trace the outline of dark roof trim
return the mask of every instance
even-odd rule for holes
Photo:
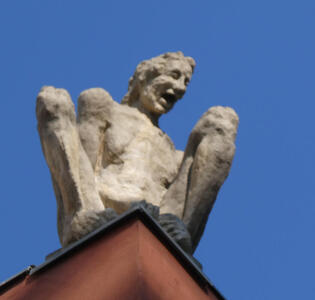
[[[42,264],[36,267],[34,266],[29,267],[0,285],[0,294],[4,286],[5,290],[24,278],[29,274],[31,276],[47,269],[70,255],[75,251],[86,245],[90,242],[109,232],[127,222],[136,218],[140,219],[149,230],[172,252],[189,274],[193,277],[200,287],[206,291],[210,289],[216,296],[220,300],[226,300],[213,285],[210,281],[194,262],[172,239],[140,204],[140,205],[122,214],[115,219],[105,224],[76,242],[75,242],[64,248],[62,248],[49,255],[47,260]]]
[[[17,274],[11,277],[7,280],[1,283],[0,286],[0,294],[4,293],[6,291],[14,285],[18,283],[24,279],[30,272],[35,266],[34,265],[30,265],[25,269]]]

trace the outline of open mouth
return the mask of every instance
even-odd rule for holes
[[[174,104],[177,100],[176,96],[174,94],[166,93],[161,96],[170,104]]]

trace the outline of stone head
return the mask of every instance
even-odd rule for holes
[[[190,57],[185,57],[182,52],[170,52],[142,62],[138,65],[134,74],[130,79],[128,91],[122,101],[123,104],[126,104],[140,108],[146,112],[158,116],[168,112],[180,98],[184,95],[187,86],[191,78],[195,65],[195,61]]]

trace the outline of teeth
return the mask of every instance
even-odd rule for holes
[[[167,89],[166,92],[166,94],[173,95],[174,95],[174,91],[171,89]]]
[[[165,105],[167,104],[167,100],[165,98],[161,97],[161,102],[164,106]]]

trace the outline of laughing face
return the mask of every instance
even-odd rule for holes
[[[141,87],[139,93],[139,98],[141,105],[144,109],[150,113],[158,116],[168,112],[180,98],[182,98],[185,92],[192,75],[192,69],[191,65],[184,60],[169,60],[168,64],[164,68],[163,72],[152,78],[148,78]]]

